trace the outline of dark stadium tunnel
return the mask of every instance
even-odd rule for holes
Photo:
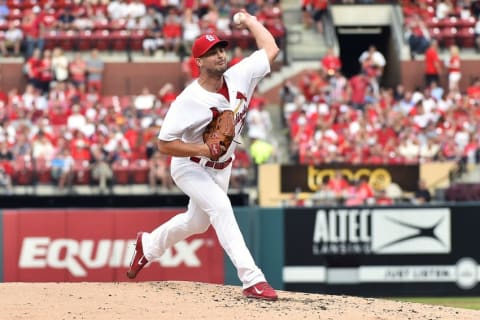
[[[387,65],[384,73],[388,72],[388,63],[390,36],[390,27],[358,27],[353,28],[349,27],[337,27],[337,34],[340,51],[340,58],[342,62],[342,71],[346,77],[350,77],[360,72],[360,65],[358,60],[360,56],[370,45],[374,45],[385,57],[387,60]]]

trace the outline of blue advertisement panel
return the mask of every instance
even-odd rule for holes
[[[282,270],[284,258],[283,253],[284,240],[283,235],[283,224],[284,220],[283,215],[283,210],[280,208],[263,208],[255,207],[241,208],[237,207],[234,209],[236,218],[245,240],[256,263],[262,270],[270,284],[276,289],[283,289]],[[234,285],[242,285],[238,278],[236,270],[228,256],[225,253],[225,284]]]
[[[475,248],[480,239],[478,207],[465,206],[445,207],[423,207],[331,208],[289,209],[285,211],[285,262],[283,272],[283,278],[286,290],[340,294],[348,294],[369,296],[424,295],[438,296],[447,295],[480,295],[480,287],[477,283],[480,279],[480,251]]]

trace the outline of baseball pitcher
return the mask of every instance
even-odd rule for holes
[[[192,48],[192,54],[200,70],[200,77],[189,84],[171,105],[158,136],[158,151],[172,156],[171,174],[176,184],[189,198],[188,211],[177,215],[151,232],[138,232],[135,249],[127,276],[133,279],[148,262],[161,257],[166,250],[177,242],[195,234],[205,232],[212,225],[223,248],[237,269],[237,274],[243,285],[243,295],[247,297],[268,300],[277,300],[277,293],[267,282],[264,275],[255,262],[244,240],[234,215],[233,209],[227,194],[236,144],[244,126],[248,106],[256,85],[270,72],[272,63],[280,51],[272,35],[255,17],[243,10],[234,17],[234,23],[239,27],[249,29],[259,49],[230,68],[227,68],[226,48],[229,42],[219,39],[215,34],[205,34],[196,39]]]

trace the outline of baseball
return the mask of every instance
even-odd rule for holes
[[[245,14],[241,12],[237,12],[233,17],[233,22],[238,25],[242,23],[245,19]]]

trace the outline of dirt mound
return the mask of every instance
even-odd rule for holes
[[[282,319],[294,320],[299,319],[329,319],[333,320],[346,319],[378,320],[427,319],[480,319],[480,312],[476,311],[402,302],[396,302],[379,299],[287,292],[279,290],[279,301],[269,302],[243,298],[240,287],[187,282],[134,282],[130,283],[0,283],[1,319],[26,319],[31,320],[42,319],[93,319],[97,320],[132,319],[167,319],[171,320],[182,319],[236,319],[240,320],[247,319],[265,320]]]

